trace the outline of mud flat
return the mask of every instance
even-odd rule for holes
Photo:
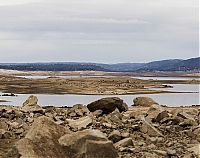
[[[4,75],[23,76],[106,76],[119,76],[117,77],[124,76],[131,77],[135,76],[136,77],[140,76],[147,77],[186,77],[190,78],[190,77],[199,79],[200,77],[200,72],[186,72],[182,71],[178,72],[140,72],[113,72],[95,71],[22,71],[12,70],[0,69],[0,75]]]
[[[66,158],[79,157],[86,158],[90,157],[95,158],[119,158],[139,158],[143,157],[150,158],[177,158],[181,157],[186,158],[196,158],[200,156],[199,148],[200,146],[200,106],[172,108],[161,106],[150,98],[144,97],[139,97],[133,100],[133,105],[130,109],[121,99],[114,97],[104,98],[91,103],[85,106],[80,104],[75,105],[71,108],[63,107],[43,107],[38,104],[38,99],[34,96],[30,96],[21,107],[4,106],[0,106],[0,157],[5,158],[16,158],[25,157],[44,158],[48,157],[57,158]]]
[[[30,79],[17,77],[7,76],[0,76],[0,88],[1,92],[5,93],[28,94],[76,94],[99,95],[112,95],[139,94],[145,94],[166,93],[170,93],[170,89],[169,91],[162,91],[162,88],[170,88],[171,87],[165,84],[171,83],[180,84],[199,84],[200,82],[199,80],[191,80],[193,81],[183,80],[179,81],[179,80],[162,81],[156,80],[157,81],[151,80],[144,80],[131,78],[121,77],[108,77],[104,78],[102,77],[80,78],[60,78],[52,77],[41,79]],[[160,90],[150,90],[153,88],[161,88]]]

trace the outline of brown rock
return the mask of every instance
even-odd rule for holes
[[[164,111],[164,110],[161,106],[157,104],[152,104],[154,105],[151,105],[147,112],[145,117],[148,122],[150,122],[158,117],[158,115]]]
[[[83,158],[118,158],[119,156],[111,141],[101,141],[87,140],[86,142],[85,157]]]
[[[153,120],[153,121],[158,122],[159,122],[165,118],[169,118],[170,116],[168,112],[167,111],[163,111],[159,113]]]
[[[185,119],[184,121],[179,124],[179,126],[183,127],[192,126],[197,126],[198,124],[195,120],[191,119]]]
[[[72,108],[67,111],[67,115],[71,116],[72,117],[79,117],[82,116],[80,117],[85,116],[89,114],[89,111],[87,107],[82,105],[83,104],[77,104],[72,107]]]
[[[112,112],[117,108],[120,112],[126,111],[128,110],[128,106],[124,103],[122,102],[124,101],[117,97],[109,97],[107,98],[103,98],[94,102],[91,103],[87,105],[88,109],[92,112],[96,111],[97,110],[102,110],[103,112],[103,114],[108,114]]]
[[[69,124],[68,124],[71,128],[81,130],[79,129],[84,129],[85,128],[89,125],[92,124],[93,120],[92,121],[91,117],[87,116],[85,117],[83,117],[76,120],[68,119],[67,120]]]
[[[53,121],[50,118],[42,116],[42,117],[37,118],[34,122],[31,128],[28,132],[24,139],[22,139],[18,142],[16,144],[15,148],[8,153],[8,155],[12,155],[12,153],[17,151],[18,155],[21,155],[22,158],[26,158],[30,157],[35,158],[43,158],[48,157],[61,158],[68,158],[66,154],[61,145],[59,145],[58,140],[61,136],[69,132],[67,129],[62,126],[58,125]]]
[[[166,151],[158,150],[154,150],[152,151],[158,155],[166,157],[168,157],[168,155]]]
[[[22,110],[27,111],[42,110],[42,109],[38,104],[38,100],[36,96],[30,95],[32,96],[29,96],[27,100],[23,103],[22,108]]]
[[[114,111],[106,116],[106,120],[110,120],[108,121],[113,124],[114,123],[120,125],[122,124],[122,114],[120,113],[118,109],[115,109]]]
[[[74,157],[95,158],[101,158],[99,157],[106,158],[114,158],[118,157],[117,151],[115,149],[112,143],[109,141],[108,140],[103,133],[98,130],[82,130],[84,131],[79,131],[71,134],[67,134],[63,136],[59,139],[59,143],[64,147],[67,153],[68,157]]]
[[[133,146],[133,143],[132,138],[127,138],[123,139],[113,145],[115,145],[115,147],[126,147]]]
[[[159,136],[163,137],[161,136],[163,136],[162,133],[161,133],[151,124],[144,119],[146,118],[142,118],[142,122],[143,120],[142,125],[140,129],[141,131],[142,132],[149,135],[150,136],[154,137]]]
[[[194,120],[194,117],[193,116],[188,114],[189,113],[184,112],[180,112],[176,115],[184,119],[187,119]]]
[[[122,138],[121,134],[118,130],[114,130],[108,137],[108,139],[112,141],[114,143],[115,143],[121,140]]]
[[[159,104],[155,102],[152,98],[146,97],[138,97],[133,100],[134,106],[138,106],[149,107],[154,104]]]
[[[103,113],[103,111],[101,110],[97,110],[92,113],[94,115],[92,116],[98,117],[102,115]]]

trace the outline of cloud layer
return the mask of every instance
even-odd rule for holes
[[[44,61],[84,61],[112,63],[115,62],[139,62],[169,58],[188,58],[194,56],[198,56],[198,32],[199,28],[198,17],[198,0],[139,0],[72,0],[6,0],[8,1],[0,0],[0,62],[21,62]]]

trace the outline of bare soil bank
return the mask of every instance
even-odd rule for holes
[[[10,70],[0,69],[0,75],[5,75],[24,76],[43,76],[47,75],[45,76],[119,76],[117,77],[124,76],[134,76],[139,77],[137,76],[146,77],[187,77],[200,78],[200,72],[188,72],[182,71],[176,72],[178,71],[168,72],[113,72],[95,71],[24,71]]]
[[[134,94],[141,94],[164,93],[170,93],[160,90],[150,90],[150,88],[166,88],[171,86],[164,85],[170,83],[179,84],[199,84],[200,82],[199,80],[180,80],[182,81],[174,80],[163,81],[155,80],[157,81],[149,80],[144,80],[131,78],[121,77],[107,77],[103,78],[103,77],[79,78],[69,78],[71,79],[63,78],[55,78],[53,77],[41,79],[29,79],[10,76],[0,76],[0,90],[5,93],[31,94],[76,94],[99,95],[112,95],[119,94],[117,95]]]

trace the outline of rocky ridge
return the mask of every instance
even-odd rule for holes
[[[116,157],[127,158],[196,158],[200,157],[199,147],[200,149],[200,107],[185,107],[175,108],[163,107],[153,101],[148,98],[138,98],[134,102],[137,100],[137,104],[130,107],[125,106],[123,101],[118,98],[107,98],[101,99],[86,106],[80,104],[75,105],[71,108],[63,107],[39,107],[36,96],[30,96],[25,102],[22,107],[0,106],[0,157],[5,158],[26,158],[30,157],[37,158],[89,158],[118,158]],[[110,106],[112,110],[106,111],[104,107]],[[90,108],[91,104],[96,110]],[[145,101],[150,100],[150,103]]]

